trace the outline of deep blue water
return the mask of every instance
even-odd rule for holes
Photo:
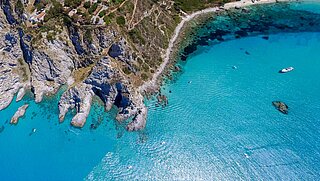
[[[8,108],[0,112],[0,123],[5,129],[0,134],[0,174],[1,180],[80,180],[84,178],[90,180],[250,180],[318,180],[320,171],[320,92],[319,67],[320,33],[316,32],[295,33],[281,33],[270,35],[268,40],[263,39],[261,35],[226,41],[213,46],[201,47],[193,54],[188,57],[187,62],[182,62],[183,72],[177,76],[175,81],[163,87],[163,92],[169,97],[169,104],[166,108],[156,107],[156,100],[146,100],[149,110],[149,115],[146,129],[139,133],[127,133],[121,125],[117,125],[113,119],[115,112],[114,108],[110,113],[104,113],[100,102],[94,104],[87,123],[83,129],[70,128],[71,113],[66,117],[65,122],[59,124],[57,103],[61,92],[55,97],[49,98],[37,105],[29,97],[18,103],[14,102]],[[26,114],[15,127],[7,123],[18,107],[27,102],[31,104]],[[284,115],[271,106],[274,100],[281,100],[289,106],[289,115]],[[307,3],[294,8],[312,11],[320,9]],[[288,74],[278,74],[279,69],[292,66],[296,69]],[[90,124],[99,120],[103,119],[101,125],[95,130],[90,130]],[[29,135],[33,127],[37,129],[36,133]]]

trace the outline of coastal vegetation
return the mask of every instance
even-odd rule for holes
[[[165,3],[155,0],[140,0],[142,1],[126,0],[95,1],[69,0],[60,1],[54,0],[39,0],[35,5],[36,9],[40,12],[45,9],[46,13],[43,21],[39,21],[34,25],[38,26],[38,30],[26,27],[26,31],[33,35],[33,46],[38,46],[44,36],[50,43],[57,39],[65,41],[67,45],[71,45],[68,41],[66,37],[59,35],[71,26],[76,27],[80,34],[80,42],[91,44],[94,40],[94,35],[95,31],[90,31],[96,27],[102,27],[107,31],[116,29],[128,42],[128,46],[136,53],[135,62],[129,66],[134,66],[134,70],[139,70],[136,78],[140,79],[144,81],[151,77],[159,65],[163,61],[159,53],[167,48],[170,39],[177,24],[181,21],[181,17],[184,16],[183,12],[190,13],[197,10],[227,2],[231,0],[174,0],[173,3]],[[124,73],[128,75],[132,74],[132,68],[129,69],[126,64],[119,64],[122,68]],[[21,6],[20,0],[18,0],[15,8],[23,9],[23,5]],[[140,61],[137,61],[138,57]]]

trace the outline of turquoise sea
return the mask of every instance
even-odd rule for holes
[[[207,46],[201,46],[183,62],[179,62],[183,71],[175,76],[175,80],[163,85],[162,92],[169,97],[169,105],[165,108],[156,106],[156,99],[146,100],[149,110],[147,126],[144,131],[131,133],[125,131],[123,126],[114,121],[116,110],[105,114],[98,100],[94,104],[85,128],[79,129],[72,128],[69,122],[73,113],[70,113],[63,124],[58,123],[58,101],[62,91],[55,97],[49,97],[37,105],[32,99],[27,97],[21,102],[14,102],[6,109],[0,112],[0,127],[4,125],[4,129],[0,134],[0,180],[175,180],[318,180],[320,176],[320,68],[320,30],[309,32],[280,32],[268,35],[267,40],[264,34],[245,37]],[[15,127],[8,122],[18,107],[27,102],[30,104],[26,114]],[[305,3],[293,6],[296,10],[320,13],[320,3]],[[289,107],[289,114],[285,115],[276,110],[271,104],[276,100],[284,101]],[[278,70],[290,66],[295,67],[293,71],[286,74],[279,74]],[[90,130],[90,123],[102,120],[101,126],[94,130]],[[35,133],[30,135],[32,128],[38,129]]]

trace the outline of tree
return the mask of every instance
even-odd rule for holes
[[[88,11],[91,15],[97,8],[98,7],[98,3],[94,3],[88,10]]]
[[[80,0],[65,0],[64,3],[64,5],[68,7],[75,8],[81,5],[82,1]]]
[[[55,1],[53,1],[53,6],[51,6],[51,7],[47,13],[44,19],[44,21],[47,21],[52,18],[55,18],[63,14],[63,7],[59,2]]]
[[[84,4],[84,8],[86,8],[86,9],[90,8],[91,4],[90,1],[86,1]]]

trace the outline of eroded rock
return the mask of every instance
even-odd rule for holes
[[[14,115],[11,119],[10,124],[17,124],[19,120],[20,117],[24,116],[24,115],[26,111],[26,110],[29,106],[30,105],[26,104],[22,106],[18,108],[18,109]]]

